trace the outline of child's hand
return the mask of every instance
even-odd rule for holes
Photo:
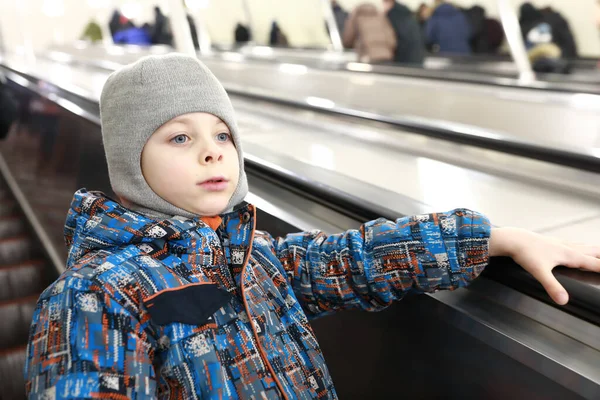
[[[570,244],[529,231],[515,228],[493,228],[489,246],[490,256],[509,256],[541,283],[551,298],[558,304],[563,305],[568,302],[569,297],[566,291],[551,272],[558,264],[570,268],[583,269],[600,273],[600,246],[590,246]]]

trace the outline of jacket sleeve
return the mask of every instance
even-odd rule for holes
[[[26,392],[30,399],[52,398],[61,399],[147,399],[156,398],[156,379],[152,362],[154,350],[139,321],[98,286],[88,285],[73,277],[57,282],[47,289],[53,294],[47,297],[41,296],[35,309],[29,335],[25,368]]]
[[[488,247],[491,228],[489,221],[485,216],[465,209],[457,209],[449,212],[400,218],[396,222],[380,219],[363,224],[359,230],[351,230],[344,233],[328,236],[319,231],[292,234],[273,240],[274,250],[299,301],[309,316],[315,316],[342,309],[358,308],[370,311],[379,311],[410,292],[417,293],[451,290],[466,286],[480,274],[489,261]]]

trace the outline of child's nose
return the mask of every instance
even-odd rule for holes
[[[222,161],[223,156],[221,151],[215,146],[211,146],[202,153],[201,157],[201,161],[205,164]]]
[[[221,161],[222,159],[222,155],[218,154],[211,154],[206,156],[204,160],[205,163],[210,163],[214,161]]]

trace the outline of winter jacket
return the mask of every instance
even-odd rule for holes
[[[578,57],[577,45],[568,21],[559,13],[549,7],[541,11],[545,21],[552,27],[553,41],[556,45],[560,47],[561,51],[563,57],[572,59]]]
[[[132,44],[146,46],[151,45],[152,43],[151,39],[147,32],[142,28],[133,27],[123,30],[118,31],[113,37],[114,43],[119,44]]]
[[[69,251],[67,269],[39,298],[31,325],[25,371],[27,393],[33,398],[190,399],[280,399],[337,398],[336,393],[324,359],[308,319],[345,309],[381,310],[409,292],[429,292],[466,286],[488,263],[489,221],[479,214],[462,209],[444,213],[401,218],[394,222],[381,219],[366,223],[360,229],[328,236],[318,231],[299,233],[276,239],[255,229],[256,218],[253,206],[245,204],[220,217],[155,221],[130,211],[101,194],[79,190],[75,195],[64,228]]]
[[[102,41],[103,37],[102,30],[99,24],[94,21],[90,21],[85,28],[83,33],[81,37],[82,40],[88,40],[93,43]]]
[[[277,22],[272,22],[271,29],[269,36],[269,44],[272,46],[286,47],[289,45],[287,37],[283,32]]]
[[[387,16],[396,35],[397,46],[395,52],[394,61],[399,63],[422,64],[425,56],[425,45],[420,26],[410,10],[404,5],[396,2],[392,8],[388,11]]]
[[[237,44],[245,43],[250,41],[251,39],[251,34],[249,30],[246,26],[243,25],[238,23],[234,32],[235,42]]]
[[[396,50],[396,36],[387,18],[381,13],[371,4],[364,4],[355,8],[346,22],[342,39],[343,43],[346,48],[355,48],[360,62],[369,62],[392,61]]]
[[[439,52],[443,53],[466,54],[470,54],[471,50],[469,42],[471,37],[471,28],[467,19],[464,13],[452,5],[446,3],[437,7],[428,21],[426,25],[426,39],[428,44],[439,47]]]

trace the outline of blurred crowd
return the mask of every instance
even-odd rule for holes
[[[154,20],[138,26],[135,22],[127,18],[117,8],[113,13],[109,22],[110,33],[115,44],[131,44],[144,46],[157,45],[163,45],[174,46],[174,39],[170,19],[161,11],[160,7],[154,7]],[[90,21],[83,32],[81,39],[93,42],[99,42],[103,39],[101,26],[95,21]],[[270,32],[269,44],[273,46],[288,46],[288,42],[287,38],[276,21],[273,21]],[[252,34],[248,26],[238,22],[233,33],[236,44],[243,44],[252,41]],[[195,47],[199,49],[199,34],[194,19],[191,15],[187,14],[187,18],[190,28],[192,39]]]
[[[375,4],[366,2],[357,6],[349,13],[335,0],[331,0],[333,15],[345,47],[356,51],[360,61],[372,63],[399,63],[421,65],[427,53],[463,55],[490,55],[499,53],[505,41],[503,26],[500,21],[487,15],[486,9],[478,4],[468,8],[461,8],[446,0],[433,0],[429,3],[423,3],[414,11],[397,0],[382,0],[382,8],[378,8]],[[519,11],[519,20],[524,43],[535,71],[550,72],[568,72],[568,59],[578,58],[576,42],[568,22],[559,12],[549,7],[537,8],[530,3],[523,3]],[[110,31],[115,44],[155,45],[173,45],[173,36],[169,19],[158,7],[154,7],[155,16],[153,21],[137,26],[116,9],[109,22]],[[271,46],[288,47],[287,37],[277,21],[272,21],[268,42]],[[238,23],[233,33],[237,45],[252,41],[252,33],[248,26]],[[86,28],[82,38],[94,41],[102,40],[102,31],[97,23],[92,21]],[[193,17],[187,15],[194,45],[199,48],[198,32]]]
[[[345,47],[355,49],[361,61],[380,63],[394,62],[399,63],[421,64],[427,52],[434,53],[463,55],[480,54],[498,54],[504,42],[505,35],[501,22],[488,16],[484,7],[477,5],[464,9],[444,0],[434,0],[432,4],[423,3],[414,11],[397,0],[383,0],[383,13],[372,2],[359,5],[349,13],[340,6],[336,0],[332,0],[332,7]],[[568,68],[559,60],[577,57],[577,47],[569,23],[560,13],[550,7],[539,9],[527,2],[520,7],[519,18],[524,43],[535,70],[553,71]]]

